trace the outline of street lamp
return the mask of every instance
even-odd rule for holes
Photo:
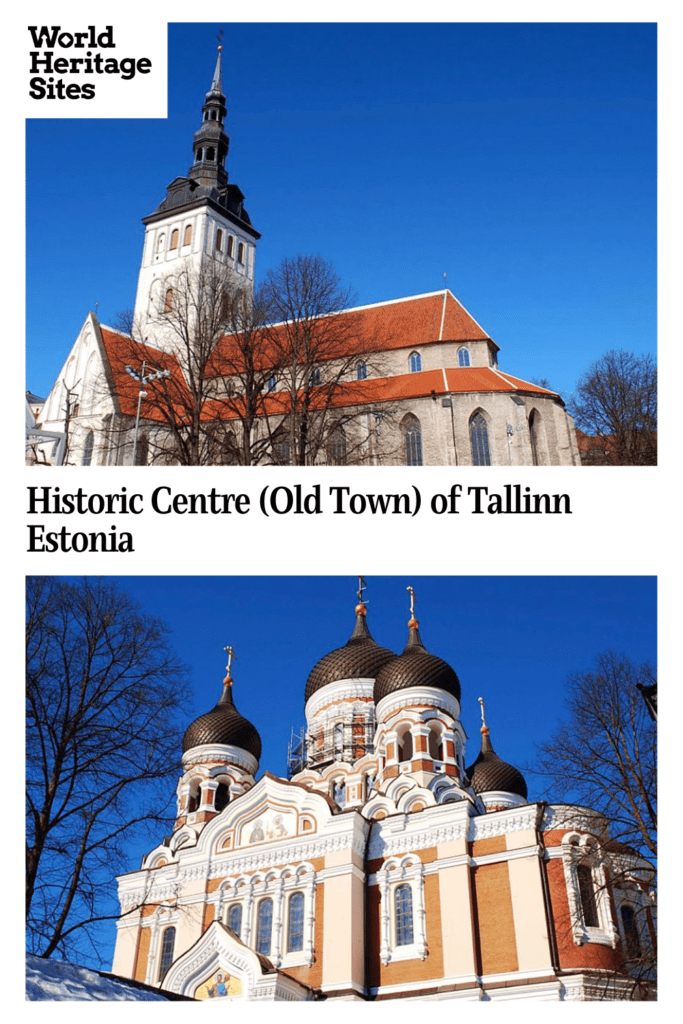
[[[134,379],[139,382],[139,388],[137,409],[134,433],[134,441],[131,465],[136,465],[136,457],[140,415],[142,399],[147,396],[144,386],[148,383],[155,380],[170,377],[170,371],[166,369],[156,371],[150,374],[145,374],[146,362],[143,360],[140,374],[129,365],[126,365],[125,370]]]

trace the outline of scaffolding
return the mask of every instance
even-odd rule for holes
[[[316,733],[307,733],[303,726],[298,731],[292,728],[289,742],[287,760],[287,770],[289,779],[306,768],[320,769],[337,761],[352,763],[374,750],[374,738],[375,724],[373,720],[363,722],[336,722],[332,728],[322,729]]]

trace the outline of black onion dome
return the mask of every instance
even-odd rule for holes
[[[412,618],[409,624],[409,638],[403,653],[382,667],[376,679],[374,690],[374,700],[377,704],[383,697],[398,691],[420,686],[440,688],[450,694],[457,700],[461,700],[461,688],[457,674],[449,664],[442,659],[428,652],[421,641],[417,622]]]
[[[232,683],[226,680],[221,698],[214,708],[191,723],[184,735],[182,748],[184,753],[195,747],[208,744],[222,744],[234,746],[250,753],[259,761],[262,747],[260,735],[253,724],[243,717],[235,707],[232,696]]]
[[[309,674],[305,691],[305,703],[315,693],[326,685],[343,679],[356,678],[375,679],[383,665],[396,657],[395,653],[378,645],[373,639],[367,625],[365,608],[360,604],[356,610],[356,624],[353,634],[344,646],[334,650],[320,659]]]
[[[482,741],[481,750],[475,762],[465,771],[476,794],[493,791],[497,791],[515,794],[526,800],[528,794],[526,781],[520,771],[500,759],[493,749],[489,736],[488,728],[483,728],[482,733]]]

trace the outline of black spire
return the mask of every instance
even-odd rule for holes
[[[194,153],[195,161],[189,171],[188,176],[204,185],[226,186],[228,177],[225,165],[230,140],[225,131],[223,125],[227,112],[226,100],[222,90],[221,59],[221,48],[219,45],[216,65],[210,88],[206,95],[202,110],[202,124],[194,136]]]

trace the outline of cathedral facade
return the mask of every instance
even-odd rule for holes
[[[140,869],[118,878],[121,909],[112,972],[184,997],[302,1001],[413,999],[507,1000],[521,998],[547,1000],[626,999],[635,993],[628,962],[654,946],[651,866],[631,849],[610,840],[606,821],[588,808],[530,800],[523,774],[496,754],[481,699],[481,749],[470,759],[460,718],[462,689],[455,669],[425,646],[411,601],[405,649],[399,654],[378,644],[371,635],[361,586],[348,641],[319,659],[302,685],[307,726],[299,744],[290,753],[290,778],[258,773],[262,743],[256,726],[239,714],[233,694],[232,650],[218,703],[188,726],[182,742],[182,773],[177,786],[177,816],[173,832],[144,858]],[[638,990],[641,999],[649,996],[647,984]]]
[[[248,298],[254,290],[256,244],[260,236],[251,223],[240,187],[229,181],[225,163],[229,148],[220,54],[193,142],[193,162],[187,175],[173,179],[159,208],[144,219],[145,239],[132,324],[125,330],[109,328],[89,314],[27,440],[29,462],[84,465],[172,464],[179,461],[176,429],[192,407],[207,440],[200,464],[238,464],[245,429],[235,405],[235,338],[230,332],[221,339],[201,372],[212,379],[199,404],[192,375],[196,373],[192,351],[179,349],[177,315],[179,304],[197,304],[196,294],[188,298],[188,283],[220,278],[221,284]],[[306,403],[314,412],[325,409],[325,432],[306,457],[307,464],[442,465],[581,465],[574,426],[558,393],[500,370],[497,345],[448,289],[336,312],[334,323],[341,341],[305,370]],[[274,371],[272,381],[266,372],[256,422],[248,430],[275,438],[259,461],[283,465],[296,461],[286,438],[277,439],[278,424],[287,420],[287,402],[296,403]],[[229,441],[210,449],[219,426]],[[277,346],[277,330],[268,344]],[[262,345],[261,361],[270,358]]]

